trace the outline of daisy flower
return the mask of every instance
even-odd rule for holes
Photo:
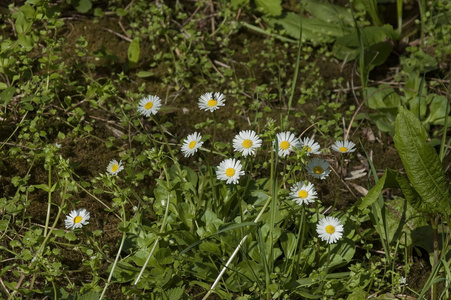
[[[323,179],[324,179],[329,175],[331,171],[329,167],[330,165],[326,160],[315,158],[313,158],[313,159],[309,161],[306,167],[307,170],[310,175],[316,178]]]
[[[220,107],[225,105],[225,96],[221,93],[217,92],[215,93],[206,93],[200,96],[200,97],[198,101],[198,105],[201,110],[208,110],[212,112]]]
[[[276,137],[279,144],[278,145],[278,153],[280,157],[284,157],[288,155],[299,142],[299,141],[295,136],[294,134],[288,131],[286,132],[278,133]]]
[[[217,174],[217,179],[221,180],[225,180],[227,184],[234,183],[232,184],[237,184],[239,180],[240,176],[245,175],[244,171],[241,170],[242,168],[241,162],[233,158],[231,158],[223,161],[222,161],[218,167],[216,174]]]
[[[355,148],[356,144],[350,141],[336,141],[331,147],[334,151],[342,153],[354,152],[356,150]]]
[[[330,244],[333,243],[337,242],[342,236],[343,232],[343,226],[338,218],[328,216],[320,220],[319,221],[316,227],[316,230],[321,240],[325,241]]]
[[[202,137],[199,133],[195,132],[195,133],[188,135],[183,144],[181,149],[185,157],[188,157],[194,154],[203,144],[203,142],[201,142]]]
[[[124,166],[122,166],[122,162],[120,161],[118,164],[117,160],[112,160],[107,167],[107,171],[110,175],[114,176],[118,174],[118,173],[124,169]]]
[[[148,117],[152,114],[154,115],[157,113],[161,106],[161,99],[157,96],[148,96],[139,101],[138,112],[142,115]]]
[[[309,157],[310,154],[320,154],[320,145],[316,142],[315,142],[313,138],[309,138],[307,137],[305,138],[300,140],[300,143],[298,144],[298,148],[302,150],[303,149],[305,149],[306,153]]]
[[[308,204],[312,202],[314,202],[317,197],[317,193],[315,189],[313,184],[309,182],[307,182],[307,184],[303,182],[298,182],[291,188],[291,192],[288,196],[299,205]]]
[[[250,130],[246,130],[248,131],[241,131],[238,135],[237,134],[233,140],[233,147],[235,151],[237,151],[241,152],[243,156],[251,155],[255,155],[255,150],[261,146],[262,142],[262,141],[256,133],[257,132]]]
[[[88,221],[90,218],[90,214],[87,210],[83,208],[83,209],[72,210],[68,216],[66,216],[65,224],[65,228],[73,230],[79,228],[90,223]]]

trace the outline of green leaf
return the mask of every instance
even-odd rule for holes
[[[100,298],[100,293],[96,292],[89,292],[87,293],[82,295],[77,299],[82,300],[95,300]]]
[[[432,94],[428,97],[432,97],[431,103],[430,103],[429,107],[430,113],[424,122],[424,123],[428,124],[439,125],[444,125],[446,115],[449,114],[449,109],[448,107],[448,112],[446,112],[448,100],[445,96],[433,94]]]
[[[365,50],[365,65],[377,65],[383,63],[391,52],[392,48],[390,44],[386,43],[387,39],[397,40],[399,37],[398,33],[389,25],[385,25],[381,27],[372,26],[361,29],[363,42]],[[345,35],[338,37],[334,45],[333,50],[334,56],[341,60],[347,59],[347,61],[354,60],[360,53],[360,41],[356,31],[352,29]]]
[[[365,291],[361,290],[355,290],[353,293],[348,296],[347,300],[366,300],[367,298],[367,293]]]
[[[442,165],[437,153],[431,146],[426,143],[427,134],[420,121],[408,110],[401,107],[399,113],[396,119],[394,141],[410,182],[427,206],[439,213],[444,213],[451,216],[451,205],[449,201],[450,197],[447,180],[443,170]]]
[[[184,293],[184,287],[174,287],[176,288],[169,289],[165,291],[166,295],[167,296],[169,300],[177,300],[181,299]]]
[[[256,0],[257,7],[264,13],[273,16],[277,16],[281,15],[282,11],[281,0]]]
[[[92,7],[92,2],[89,0],[71,0],[70,2],[75,8],[79,13],[87,13]]]
[[[250,1],[248,0],[231,0],[231,5],[233,9],[237,9],[242,6],[246,3],[246,4]]]
[[[381,231],[381,237],[390,243],[394,241],[400,241],[403,246],[410,246],[412,243],[412,238],[413,232],[422,227],[429,226],[424,214],[422,214],[416,209],[406,200],[402,198],[397,197],[393,200],[387,200],[385,204],[386,208],[385,213],[387,232],[388,237],[385,236],[385,231]]]
[[[378,181],[375,186],[371,189],[365,197],[364,197],[358,202],[359,204],[358,209],[362,210],[373,204],[378,198],[383,189],[389,187],[398,187],[399,185],[397,184],[396,177],[397,172],[394,171],[390,169],[387,169],[384,174]]]
[[[387,85],[381,85],[376,88],[372,87],[368,88],[368,95],[370,95],[369,99],[367,100],[367,104],[369,108],[378,110],[385,109],[389,109],[388,113],[389,112],[393,112],[396,116],[398,108],[401,103],[400,96],[396,93],[394,89]]]
[[[1,220],[0,223],[0,231],[2,231],[2,232],[6,230],[8,228],[9,222],[8,220]]]
[[[337,23],[330,23],[324,20],[317,18],[308,19],[304,18],[302,20],[302,39],[317,42],[330,42],[334,41],[336,37],[340,37],[349,33],[350,33],[350,28],[337,26]],[[265,18],[268,23],[274,27],[281,26],[286,30],[286,34],[296,39],[299,39],[300,31],[300,18],[299,14],[289,12],[282,18]]]
[[[9,103],[13,96],[14,96],[16,89],[15,87],[8,87],[1,93],[0,94],[0,103],[5,104]]]
[[[139,59],[140,53],[140,49],[139,38],[137,37],[133,39],[129,46],[128,51],[128,58],[129,62],[133,65],[137,63]]]
[[[144,78],[154,76],[154,72],[150,71],[139,71],[137,74],[138,77]]]
[[[306,10],[310,12],[313,16],[317,18],[325,21],[329,23],[334,23],[341,27],[348,27],[353,26],[354,22],[352,15],[350,11],[344,7],[332,4],[320,2],[313,0],[304,0]]]

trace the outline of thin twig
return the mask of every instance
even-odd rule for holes
[[[111,33],[129,42],[132,42],[132,39],[128,38],[128,37],[114,31],[108,28],[104,27],[102,27],[102,29]]]

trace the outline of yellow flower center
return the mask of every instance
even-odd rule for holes
[[[249,139],[247,139],[243,141],[242,145],[243,147],[248,149],[249,148],[253,145],[252,141]]]
[[[228,177],[231,177],[235,175],[235,169],[232,168],[228,168],[225,173]]]
[[[75,222],[73,223],[80,223],[82,221],[82,217],[80,216],[76,216],[73,221]]]
[[[311,147],[307,146],[306,145],[306,150],[307,152],[311,152],[312,151]]]
[[[118,164],[114,164],[111,169],[113,171],[111,172],[116,172],[117,171],[119,167]]]
[[[148,110],[152,108],[153,106],[153,102],[147,102],[144,107],[145,107],[146,110]]]
[[[210,99],[207,103],[207,104],[209,107],[213,107],[217,105],[217,101],[213,99]]]
[[[196,141],[191,141],[189,144],[189,148],[192,149],[196,146]]]
[[[308,192],[304,190],[300,190],[302,191],[299,191],[298,195],[299,197],[304,199],[308,197]]]
[[[335,227],[331,225],[327,225],[325,229],[327,233],[332,234],[335,232]]]
[[[313,168],[313,172],[317,174],[322,174],[324,172],[323,168],[320,167],[320,166],[316,166]]]
[[[339,150],[341,152],[347,152],[348,150],[348,148],[344,147],[340,147]]]
[[[284,141],[280,143],[280,148],[281,148],[285,150],[289,148],[290,147],[290,143],[288,141]]]

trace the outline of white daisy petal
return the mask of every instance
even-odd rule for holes
[[[305,167],[309,174],[315,178],[324,179],[329,175],[331,171],[329,163],[323,159],[313,158],[313,159],[309,161],[306,167]]]
[[[138,112],[142,115],[148,117],[152,114],[155,115],[159,110],[161,106],[161,99],[157,96],[149,96],[140,100],[138,108]]]
[[[256,133],[257,132],[250,130],[246,130],[248,131],[241,131],[238,135],[237,134],[233,140],[233,147],[235,151],[243,153],[241,154],[246,157],[248,155],[254,155],[256,150],[257,149],[262,145],[262,141]]]
[[[232,184],[237,184],[241,175],[242,176],[246,173],[240,169],[242,169],[242,166],[240,162],[240,161],[233,158],[230,158],[225,160],[221,162],[217,169],[217,179],[226,181],[227,184],[234,183]]]
[[[304,139],[301,139],[299,145],[298,143],[298,148],[302,150],[303,149],[305,149],[306,153],[309,157],[310,154],[320,154],[320,145],[312,138],[305,137]]]
[[[307,204],[314,202],[317,197],[317,193],[315,189],[313,184],[309,182],[306,183],[302,182],[298,182],[293,186],[291,187],[291,191],[289,195],[290,198],[298,204],[300,205]]]
[[[355,146],[357,145],[351,141],[336,141],[331,147],[334,151],[342,153],[348,153],[353,152],[356,150]]]
[[[320,220],[319,221],[316,227],[317,232],[321,240],[325,241],[330,244],[330,243],[334,243],[336,242],[342,237],[343,233],[343,226],[338,218],[328,216]]]
[[[211,93],[206,93],[200,96],[199,100],[198,101],[198,105],[201,110],[208,110],[211,112],[220,108],[220,107],[225,105],[225,96],[221,93],[217,92],[213,94],[213,93],[209,92]]]
[[[118,174],[118,173],[124,169],[124,165],[123,167],[121,160],[120,162],[117,162],[117,160],[112,160],[107,167],[107,171],[110,175],[114,176]]]
[[[290,153],[299,143],[299,141],[294,134],[288,131],[286,132],[282,132],[277,134],[278,148],[278,154],[280,157],[284,157],[290,154]]]
[[[183,144],[181,149],[185,157],[188,157],[192,155],[197,152],[197,151],[203,144],[203,142],[201,142],[202,137],[199,133],[195,132],[195,133],[188,135]]]
[[[83,209],[72,210],[68,216],[66,216],[65,224],[65,228],[73,230],[89,224],[88,220],[90,219],[90,214],[87,210],[83,208]]]

